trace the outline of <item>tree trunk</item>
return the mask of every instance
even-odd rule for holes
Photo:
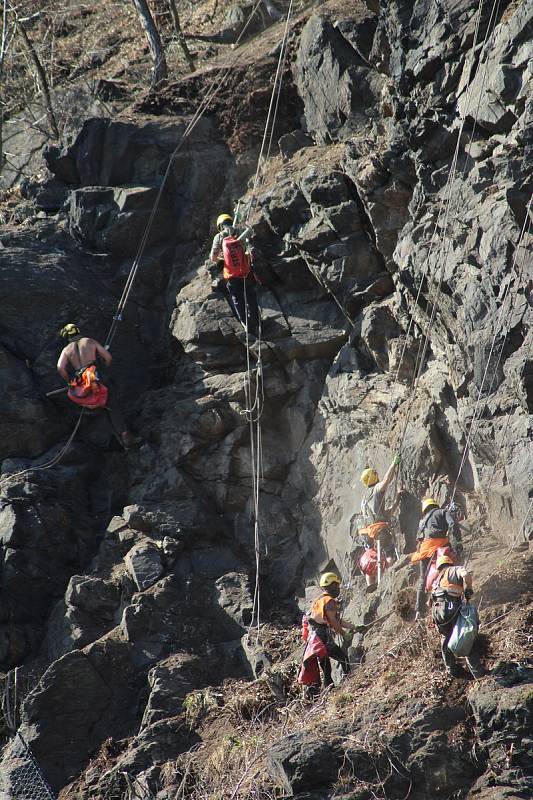
[[[56,140],[60,139],[59,131],[53,109],[46,74],[32,43],[27,34],[21,22],[17,21],[17,30],[20,34],[23,48],[30,61],[33,65],[38,85],[42,95],[50,130],[53,136]]]
[[[8,30],[7,7],[7,0],[4,0],[2,14],[2,33],[0,43],[0,97],[2,96],[3,76],[3,72],[4,62],[7,51]],[[5,106],[4,102],[0,99],[0,175],[4,164],[3,137],[4,107]]]
[[[194,70],[195,66],[194,60],[190,52],[181,28],[181,25],[178,12],[176,5],[175,0],[168,0],[171,14],[176,35],[184,56],[188,64],[190,71]]]
[[[132,0],[137,11],[142,25],[146,33],[153,62],[153,67],[152,88],[155,88],[160,82],[166,78],[168,74],[166,61],[160,36],[151,14],[147,0]]]

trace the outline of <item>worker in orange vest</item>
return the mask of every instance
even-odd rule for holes
[[[67,323],[60,332],[60,336],[67,341],[60,354],[57,364],[57,370],[59,374],[68,384],[68,397],[76,404],[86,408],[103,408],[108,412],[111,424],[117,437],[125,449],[129,449],[141,441],[128,430],[122,414],[115,404],[110,403],[108,388],[100,380],[97,370],[98,359],[106,366],[110,366],[112,359],[110,352],[96,340],[82,335],[79,328],[73,323]]]
[[[312,609],[308,617],[309,628],[322,641],[326,648],[328,655],[319,660],[322,668],[324,686],[332,685],[331,666],[330,658],[333,658],[340,663],[342,669],[345,675],[349,672],[350,666],[347,652],[334,642],[333,634],[338,634],[347,639],[346,631],[354,632],[356,627],[340,620],[339,607],[337,599],[340,593],[341,578],[333,572],[327,572],[320,577],[320,585],[323,594],[313,603]]]
[[[440,508],[438,501],[430,497],[426,497],[422,502],[422,518],[419,524],[417,539],[417,550],[411,557],[411,563],[419,563],[419,580],[417,591],[415,610],[415,619],[419,619],[424,612],[426,592],[425,582],[432,558],[439,548],[451,546],[458,557],[462,555],[462,545],[459,525],[456,519],[449,509]]]
[[[390,531],[390,519],[396,509],[400,499],[399,494],[391,506],[386,507],[386,492],[397,472],[398,467],[401,462],[401,456],[397,453],[381,481],[376,470],[372,468],[367,468],[361,473],[360,480],[366,488],[361,504],[361,513],[365,527],[359,530],[360,535],[366,537],[367,549],[358,563],[365,576],[368,592],[376,588],[378,571],[376,547],[379,539],[381,553],[382,567],[386,568],[392,564],[396,558],[395,543]]]
[[[214,238],[210,253],[211,262],[222,265],[222,280],[225,292],[232,312],[250,337],[257,337],[259,334],[260,318],[255,286],[257,279],[253,270],[250,253],[246,253],[243,245],[239,238],[237,229],[233,227],[233,218],[227,214],[221,214],[217,219],[216,225],[218,231]],[[217,280],[217,287],[221,281]]]
[[[469,600],[473,596],[472,579],[472,574],[463,566],[454,565],[454,559],[448,555],[442,555],[437,558],[436,567],[438,573],[432,588],[432,617],[441,637],[441,647],[442,657],[448,674],[454,677],[458,677],[462,674],[457,664],[455,656],[447,646],[459,614],[463,599]],[[474,648],[465,659],[471,674],[476,678],[482,677],[486,672],[475,649],[475,643]]]

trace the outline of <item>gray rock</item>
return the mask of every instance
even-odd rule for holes
[[[200,660],[186,654],[176,654],[158,663],[148,674],[148,683],[151,690],[141,722],[141,729],[167,717],[174,717],[183,712],[182,703],[188,693],[194,689],[198,689],[202,672],[202,664]]]
[[[130,549],[124,559],[128,571],[138,590],[143,591],[153,585],[164,574],[164,566],[162,562],[161,553],[155,542],[148,540],[144,540]]]
[[[225,630],[230,638],[240,637],[250,624],[252,620],[253,602],[250,590],[250,582],[247,574],[232,572],[222,576],[215,581],[215,603],[222,613],[219,615]]]
[[[313,140],[302,131],[297,130],[284,135],[279,139],[278,144],[281,156],[284,160],[288,160],[298,151],[313,144]]]
[[[44,765],[45,776],[56,791],[75,776],[97,743],[94,737],[93,727],[100,718],[109,701],[111,692],[108,686],[91,663],[90,659],[80,651],[73,651],[50,666],[35,689],[26,698],[21,715],[21,732],[30,746],[37,761]],[[39,735],[44,721],[46,721],[46,738]]]
[[[305,734],[294,734],[284,738],[269,750],[267,760],[269,773],[272,779],[291,797],[305,791],[320,788],[327,791],[337,779],[340,762],[340,756],[330,742],[323,739],[315,739]]]
[[[89,614],[111,618],[119,603],[119,596],[117,586],[112,583],[96,578],[85,576],[75,575],[70,579],[65,596],[65,601],[68,605],[73,606]]]

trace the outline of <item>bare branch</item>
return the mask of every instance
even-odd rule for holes
[[[25,30],[24,25],[17,19],[17,30],[20,34],[23,48],[35,71],[36,78],[44,101],[49,127],[55,139],[59,140],[60,136],[52,105],[46,74],[33,45]]]
[[[155,88],[163,80],[167,77],[168,73],[166,61],[159,32],[155,24],[148,5],[147,0],[132,0],[147,37],[153,61],[153,67],[152,88]]]
[[[195,66],[194,60],[191,54],[184,36],[183,33],[175,0],[168,0],[171,15],[176,36],[181,49],[191,71],[194,70]]]

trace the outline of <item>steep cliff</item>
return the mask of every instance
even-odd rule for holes
[[[531,593],[533,362],[532,286],[533,10],[526,2],[330,1],[293,16],[273,136],[279,147],[253,182],[285,25],[283,19],[244,43],[231,61],[216,61],[144,98],[122,115],[86,119],[69,146],[45,150],[46,173],[23,184],[24,213],[1,233],[1,353],[0,668],[4,670],[6,721],[18,729],[55,793],[64,798],[403,798],[526,798],[531,791]],[[459,500],[465,512],[463,538],[481,606],[483,656],[494,672],[476,685],[444,677],[433,628],[413,620],[415,570],[410,564],[423,493]],[[114,439],[105,413],[84,414],[72,443],[55,466],[43,469],[62,450],[80,416],[55,390],[59,327],[71,320],[104,341],[168,165],[168,175],[113,347],[113,389],[142,445],[124,453]],[[344,575],[346,618],[369,627],[352,646],[353,675],[313,705],[305,705],[294,686],[299,619],[318,572],[330,562]],[[238,205],[252,227],[263,324],[259,366],[248,370],[245,340],[222,294],[213,290],[206,263],[217,214]],[[395,452],[402,454],[397,562],[370,596],[354,561],[350,524],[363,496],[357,476],[369,464],[383,474]],[[22,760],[5,732],[3,768],[6,797],[20,797]],[[198,125],[173,155],[198,105],[218,81],[218,92]]]

